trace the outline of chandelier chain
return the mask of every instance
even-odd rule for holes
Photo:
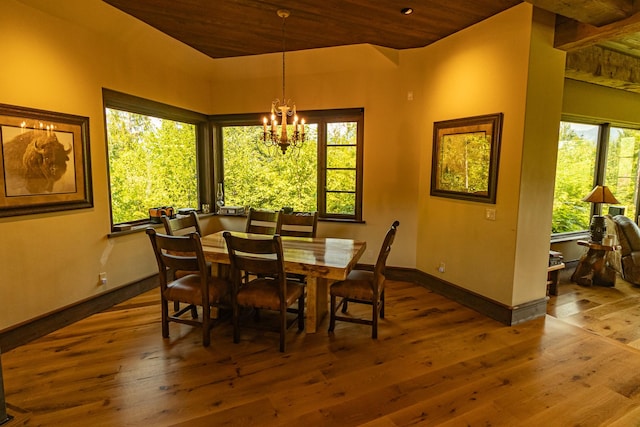
[[[282,67],[283,71],[282,76],[283,103],[286,103],[285,98],[285,77],[286,65],[285,59],[286,45],[285,28],[286,20],[286,16],[282,16]]]
[[[263,142],[268,146],[278,146],[284,155],[290,146],[299,148],[304,142],[306,138],[305,131],[305,123],[304,119],[299,119],[296,113],[296,105],[290,100],[286,99],[286,62],[285,58],[286,52],[286,19],[290,14],[289,10],[277,10],[277,15],[283,19],[282,24],[282,99],[277,99],[272,102],[271,107],[271,121],[264,117],[263,122]],[[286,129],[288,125],[292,125],[292,133]],[[292,117],[292,123],[287,123],[288,117]],[[278,124],[278,118],[282,121]],[[280,126],[280,130],[278,132],[278,126]]]

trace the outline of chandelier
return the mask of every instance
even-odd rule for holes
[[[275,146],[279,147],[284,155],[289,146],[297,147],[305,141],[305,136],[304,119],[299,120],[296,111],[295,103],[285,97],[285,23],[286,19],[291,13],[287,10],[278,10],[277,15],[283,19],[282,30],[283,43],[282,62],[282,89],[283,91],[282,100],[277,99],[272,102],[270,116],[270,123],[266,116],[263,120],[263,142],[268,146]],[[292,117],[293,134],[289,135],[287,128],[287,117]],[[280,118],[280,130],[278,130],[278,118]]]

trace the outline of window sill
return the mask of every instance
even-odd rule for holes
[[[148,221],[148,222],[139,223],[131,226],[131,228],[125,230],[111,231],[107,236],[107,238],[119,237],[120,236],[133,234],[145,231],[148,227],[159,228],[163,228],[163,223],[153,223]],[[198,218],[203,218],[213,216],[217,214],[213,213],[198,213]]]
[[[320,222],[328,222],[345,223],[364,224],[367,223],[363,220],[359,220],[348,218],[318,218],[319,223]]]
[[[580,232],[563,233],[559,234],[551,235],[550,243],[559,243],[573,241],[588,239],[590,238],[590,233],[587,231],[578,231]]]
[[[111,238],[116,237],[133,234],[145,231],[148,227],[159,228],[163,228],[163,224],[152,223],[150,222],[136,225],[131,227],[130,229],[118,231],[113,231],[108,234],[106,238]]]
[[[148,227],[159,228],[163,228],[162,224],[147,222],[134,225],[129,229],[118,231],[113,231],[108,234],[106,238],[112,238],[144,232]],[[364,220],[347,219],[341,218],[319,218],[318,221],[321,222],[349,223],[356,224],[366,224]],[[203,218],[215,216],[228,217],[237,217],[246,218],[246,214],[238,215],[227,215],[215,213],[198,213],[199,218]],[[565,240],[571,240],[570,238]]]

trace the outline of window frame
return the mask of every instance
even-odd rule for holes
[[[640,124],[607,121],[593,118],[563,114],[560,121],[581,124],[597,126],[598,130],[595,164],[593,174],[592,188],[598,185],[603,185],[605,178],[609,144],[610,132],[611,128],[616,127],[629,129],[640,130]],[[551,234],[552,242],[571,240],[577,238],[582,238],[589,233],[588,229],[583,230]],[[590,209],[590,216],[598,215],[602,215],[602,204],[592,203]],[[640,197],[635,206],[636,212],[640,212]],[[640,187],[640,179],[635,183],[636,187]]]
[[[109,205],[110,225],[112,232],[117,230],[113,221],[111,181],[109,159],[109,139],[108,135],[106,109],[108,108],[175,121],[192,124],[196,127],[196,156],[198,205],[209,203],[213,200],[213,155],[210,142],[210,133],[207,115],[151,100],[108,89],[102,88],[103,106],[103,124],[105,131],[105,140],[107,176],[107,183],[109,191]],[[140,220],[129,221],[125,224],[137,225],[150,224],[150,218]]]
[[[317,207],[319,219],[325,221],[363,222],[362,217],[363,183],[364,108],[298,111],[299,116],[305,118],[306,123],[318,123],[318,138],[317,157],[318,161],[317,182]],[[326,198],[327,190],[325,185],[327,176],[326,137],[326,124],[337,122],[356,122],[358,127],[356,146],[356,164],[355,173],[356,177],[355,190],[355,214],[338,214],[326,212]],[[214,152],[215,185],[224,181],[224,165],[222,141],[222,128],[229,126],[260,126],[265,113],[251,113],[247,114],[219,115],[209,116]]]

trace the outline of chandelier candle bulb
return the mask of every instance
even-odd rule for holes
[[[304,121],[302,121],[302,131],[299,130],[299,120],[296,111],[296,105],[292,100],[286,98],[285,83],[285,54],[286,50],[285,45],[285,19],[290,16],[290,11],[282,9],[277,11],[277,15],[282,19],[282,34],[283,40],[282,63],[282,98],[272,101],[271,108],[271,127],[268,131],[266,127],[266,121],[263,125],[264,133],[263,141],[268,146],[272,146],[279,147],[283,155],[290,146],[296,147],[300,147],[304,141]],[[287,116],[292,118],[293,134],[289,138],[287,127]],[[278,116],[282,117],[279,133],[277,129],[278,124],[276,118]]]

